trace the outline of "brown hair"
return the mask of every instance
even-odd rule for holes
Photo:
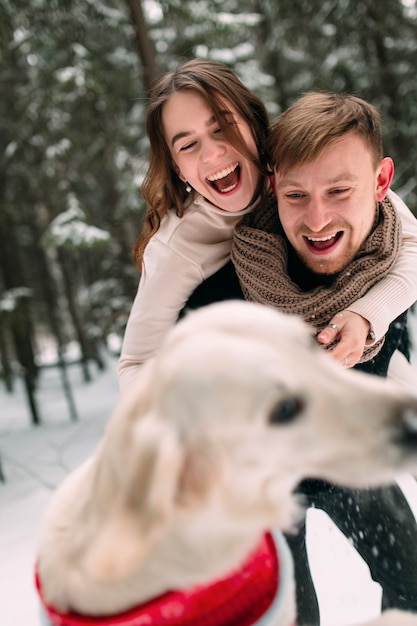
[[[184,211],[184,202],[187,195],[184,184],[180,179],[174,169],[171,155],[164,136],[162,122],[163,105],[179,90],[194,90],[207,101],[226,139],[245,157],[256,162],[261,173],[268,174],[263,149],[269,127],[268,114],[262,101],[244,85],[232,70],[224,64],[212,61],[195,59],[187,62],[176,70],[162,77],[152,91],[145,121],[146,131],[150,142],[149,167],[142,186],[142,193],[147,205],[147,211],[143,229],[133,249],[135,264],[141,269],[144,250],[149,240],[158,229],[164,215],[170,210],[174,210],[181,217]],[[259,154],[254,159],[236,127],[227,123],[222,114],[224,107],[224,99],[228,100],[242,116],[251,128]],[[259,193],[266,193],[266,176],[261,176]]]
[[[266,148],[270,161],[270,167],[284,175],[290,169],[313,161],[330,145],[348,133],[353,132],[363,139],[371,153],[375,167],[382,158],[382,141],[381,118],[375,107],[360,98],[351,95],[311,92],[303,95],[272,123],[269,137],[266,144]]]

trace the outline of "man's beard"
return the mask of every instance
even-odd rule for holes
[[[319,272],[311,268],[307,263],[295,250],[291,245],[288,245],[288,273],[291,279],[304,291],[308,291],[318,286],[331,287],[334,282],[343,270],[335,272]]]

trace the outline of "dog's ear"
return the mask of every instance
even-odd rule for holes
[[[106,513],[100,512],[100,523],[96,525],[98,529],[88,546],[84,555],[84,565],[89,576],[96,580],[107,581],[115,580],[132,573],[138,568],[153,548],[170,522],[174,509],[200,505],[210,492],[219,475],[220,455],[213,443],[205,440],[186,441],[175,429],[173,423],[149,412],[135,421],[129,430],[129,435],[116,455],[112,454],[114,447],[113,433],[110,432],[99,461],[102,467],[97,469],[97,486],[105,496],[102,500]],[[109,469],[113,475],[109,481]]]
[[[135,508],[141,512],[143,520],[152,526],[167,519],[174,507],[200,505],[209,494],[220,474],[221,462],[220,450],[210,438],[201,434],[188,436],[175,430],[171,422],[149,415],[135,425],[136,453],[135,464],[131,467],[130,478],[125,484],[130,486],[126,495]]]
[[[112,499],[105,506],[106,512],[84,556],[84,565],[89,575],[96,580],[109,580],[121,577],[134,571],[148,554],[168,522],[176,501],[177,492],[184,460],[183,450],[177,435],[170,424],[149,413],[135,422],[130,433],[130,440],[126,446],[125,454],[119,459],[120,466],[115,471],[118,477],[106,499]],[[100,464],[110,462],[104,449]],[[98,474],[102,473],[107,474],[108,469],[98,468]],[[101,484],[105,479],[102,475],[97,479]]]
[[[201,505],[204,500],[208,498],[210,493],[216,484],[220,479],[222,469],[221,452],[214,442],[205,438],[198,441],[187,442],[185,446],[182,466],[178,484],[177,497],[177,504],[182,507],[187,507],[197,505]]]

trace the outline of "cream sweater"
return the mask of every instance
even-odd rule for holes
[[[191,198],[181,219],[172,210],[164,218],[159,229],[149,242],[145,250],[143,271],[140,279],[138,291],[127,323],[118,370],[120,388],[124,390],[135,376],[141,364],[153,356],[170,327],[175,324],[179,313],[198,284],[221,268],[229,260],[233,229],[243,215],[253,210],[255,205],[237,213],[230,213],[217,208],[198,195]],[[369,290],[367,294],[350,306],[349,310],[356,312],[368,320],[377,340],[385,334],[390,323],[417,300],[417,221],[402,200],[390,190],[389,195],[401,218],[403,233],[403,241],[399,257],[389,275]],[[417,384],[417,370],[405,373],[404,362],[395,355],[392,360],[393,377],[402,378],[414,375]]]

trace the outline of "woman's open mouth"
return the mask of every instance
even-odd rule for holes
[[[206,179],[213,188],[218,192],[224,194],[234,190],[238,186],[240,179],[241,168],[239,164],[235,163],[207,177]]]
[[[343,231],[336,231],[338,232],[325,236],[319,237],[303,236],[308,248],[313,252],[329,252],[335,245],[339,241],[343,234]]]

